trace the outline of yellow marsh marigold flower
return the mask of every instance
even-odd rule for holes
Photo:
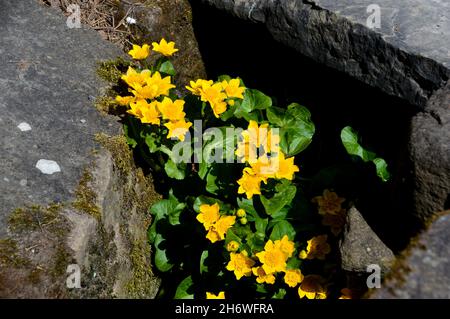
[[[273,158],[273,161],[279,161],[277,162],[278,166],[277,169],[275,173],[275,177],[278,179],[282,179],[284,178],[289,180],[293,180],[295,172],[299,172],[299,168],[294,163],[294,157],[291,157],[286,159],[284,154],[281,152],[279,152],[277,157]]]
[[[325,189],[322,196],[317,196],[312,199],[312,203],[317,203],[319,207],[319,214],[323,215],[328,214],[338,214],[341,210],[341,205],[345,200],[345,198],[343,198],[339,197],[336,193],[331,191],[327,189]]]
[[[134,44],[133,45],[133,49],[128,52],[128,53],[133,59],[138,60],[145,59],[149,56],[150,52],[150,48],[149,45],[145,44],[142,47],[138,45]]]
[[[225,239],[225,235],[228,230],[231,226],[235,224],[236,216],[221,216],[217,222],[212,227],[214,230],[218,235],[221,241]]]
[[[256,279],[257,283],[263,284],[261,283],[274,284],[275,282],[275,276],[272,274],[267,274],[261,266],[252,268],[252,270],[253,274],[257,277]]]
[[[261,182],[261,178],[259,177],[255,174],[254,173],[252,169],[247,167],[248,168],[244,168],[243,172],[243,176],[237,182],[239,185],[238,193],[240,194],[244,194],[245,193],[248,199],[250,199],[255,195],[260,195],[261,193],[260,186]]]
[[[216,118],[218,118],[221,114],[225,112],[227,108],[227,103],[224,101],[227,97],[223,91],[221,83],[216,83],[211,86],[207,86],[201,89],[201,100],[205,102],[209,102],[212,109]]]
[[[185,115],[184,108],[185,101],[183,100],[177,100],[173,101],[168,97],[164,97],[163,101],[158,103],[158,108],[162,115],[163,119],[172,121],[176,121],[184,119]]]
[[[128,106],[130,103],[135,101],[135,97],[133,96],[125,96],[123,97],[118,95],[115,99],[118,104],[124,106]]]
[[[326,255],[331,251],[330,245],[327,242],[327,235],[322,235],[314,237],[312,239],[308,240],[306,250],[301,251],[299,255],[299,258],[304,259],[317,259],[324,260]]]
[[[208,80],[199,79],[196,81],[190,81],[190,86],[186,86],[187,89],[193,94],[199,96],[201,96],[202,93],[204,89],[205,89],[212,86],[214,82],[212,80],[206,81]]]
[[[238,280],[239,280],[244,276],[250,276],[252,273],[252,267],[255,263],[254,259],[249,258],[246,252],[244,251],[240,253],[230,253],[230,260],[226,267],[227,270],[232,271],[233,271],[237,279]]]
[[[157,52],[165,56],[171,56],[175,53],[179,51],[180,50],[175,48],[175,43],[171,41],[172,42],[167,42],[164,38],[159,42],[161,43],[154,42],[152,43],[153,49],[153,51]]]
[[[148,77],[145,81],[145,85],[143,86],[140,84],[135,83],[130,85],[134,90],[130,90],[137,98],[148,99],[154,99],[162,95],[168,95],[171,88],[175,88],[175,85],[171,84],[171,77],[169,76],[162,78],[160,72],[155,72],[152,76]]]
[[[345,225],[346,221],[346,211],[345,209],[341,209],[337,214],[325,214],[322,219],[322,225],[327,226],[331,227],[330,228],[331,233],[336,236],[340,234],[342,231]]]
[[[222,81],[222,87],[226,94],[228,98],[235,98],[244,99],[243,92],[244,94],[245,88],[240,86],[241,82],[239,79],[232,79],[229,81],[225,81],[227,80]]]
[[[142,111],[143,107],[147,106],[148,103],[144,100],[141,99],[136,102],[130,103],[130,109],[126,112],[134,116],[139,119],[141,119],[143,116]]]
[[[303,280],[301,284],[298,289],[298,293],[300,298],[315,299],[327,299],[327,292],[324,286],[323,282],[324,282],[323,278],[317,275],[307,275]]]
[[[207,230],[215,223],[219,220],[220,216],[219,212],[220,208],[219,204],[217,203],[216,203],[212,205],[202,204],[199,209],[200,209],[200,213],[198,214],[196,218],[199,222],[203,224],[204,228]]]
[[[130,67],[129,67],[126,73],[127,74],[122,75],[121,78],[124,81],[130,86],[132,86],[136,84],[141,86],[145,84],[147,79],[151,78],[151,71],[147,69],[140,71],[142,72],[137,72],[134,68]]]
[[[338,298],[341,299],[354,299],[354,293],[348,288],[342,288],[344,289],[340,289],[342,290],[340,291],[342,295]]]
[[[220,292],[216,295],[212,293],[208,292],[206,292],[206,299],[225,299],[225,292],[222,291]]]
[[[286,268],[286,262],[289,256],[285,252],[281,250],[281,247],[279,243],[275,244],[271,239],[264,245],[264,251],[257,253],[256,255],[262,264],[262,267],[267,274],[284,271]]]
[[[167,138],[173,138],[173,137],[177,138],[181,141],[184,141],[186,133],[188,132],[190,127],[192,126],[192,122],[186,122],[184,118],[183,120],[172,122],[165,123],[164,126],[168,128],[169,132],[167,136]]]
[[[293,254],[295,250],[295,246],[294,242],[290,241],[287,235],[284,235],[281,240],[276,240],[274,243],[275,247],[279,248],[287,257],[288,258],[290,258]]]
[[[286,270],[285,273],[284,280],[287,285],[292,288],[295,287],[300,283],[301,283],[304,277],[300,270],[298,269],[294,269],[290,270]]]
[[[154,102],[147,104],[147,106],[141,109],[142,117],[141,119],[140,119],[142,123],[146,124],[150,124],[159,125],[160,123],[160,114],[157,109],[157,104],[154,100]]]
[[[240,244],[238,242],[234,241],[230,241],[227,245],[226,247],[227,251],[232,252],[236,252],[239,248]]]

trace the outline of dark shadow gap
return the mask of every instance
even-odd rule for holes
[[[340,141],[340,132],[343,127],[350,125],[358,130],[363,139],[363,143],[370,146],[378,155],[386,159],[394,178],[388,183],[381,183],[376,177],[366,183],[367,187],[361,195],[358,206],[368,222],[386,244],[396,251],[403,249],[417,229],[416,223],[411,214],[412,204],[409,200],[410,186],[405,181],[405,177],[409,170],[407,151],[411,117],[418,111],[415,107],[400,99],[392,97],[345,74],[320,64],[275,41],[264,26],[243,21],[197,0],[191,0],[194,28],[209,79],[216,79],[218,75],[227,74],[243,78],[247,87],[258,89],[275,98],[277,106],[284,107],[293,102],[297,102],[309,108],[316,126],[316,135],[312,144],[298,159],[302,173],[306,176],[317,174],[317,170],[349,159]]]

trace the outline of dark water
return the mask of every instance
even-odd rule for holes
[[[285,107],[292,102],[297,102],[309,108],[316,126],[316,134],[313,142],[307,150],[297,158],[304,176],[313,176],[321,168],[348,161],[348,157],[340,141],[340,132],[343,127],[350,125],[359,131],[364,143],[387,161],[394,178],[388,183],[382,183],[376,178],[367,178],[362,184],[364,189],[359,194],[361,200],[358,206],[372,227],[385,242],[396,251],[403,248],[413,233],[415,221],[410,217],[410,186],[404,183],[404,176],[408,170],[407,149],[410,121],[416,111],[414,107],[399,99],[389,96],[342,73],[322,65],[273,40],[264,26],[245,22],[196,0],[192,0],[194,27],[209,78],[214,79],[223,73],[243,78],[247,87],[256,88],[275,98],[277,106]]]

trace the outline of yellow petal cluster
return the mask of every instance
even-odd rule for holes
[[[315,299],[327,299],[327,291],[324,285],[324,279],[317,275],[307,275],[303,280],[301,284],[298,289],[298,293],[300,298]]]
[[[133,43],[132,49],[128,53],[133,59],[138,60],[146,59],[150,54],[150,49],[149,45],[145,44],[141,46],[134,44]]]
[[[225,239],[225,235],[228,230],[235,224],[236,216],[229,216],[225,215],[221,216],[219,210],[220,212],[220,206],[216,203],[211,205],[204,204],[200,206],[200,212],[196,217],[199,222],[203,224],[204,228],[208,231],[206,238],[210,240],[213,243],[220,241]]]
[[[338,196],[337,193],[331,191],[327,189],[325,189],[322,196],[317,196],[312,199],[312,203],[317,203],[319,211],[319,214],[323,215],[328,214],[336,215],[337,214],[341,211],[342,207],[341,206],[345,199]]]
[[[206,292],[206,299],[225,299],[225,293],[226,292],[222,291],[217,294],[218,295],[208,292]]]
[[[286,270],[285,273],[284,280],[287,285],[292,288],[295,287],[300,283],[301,283],[304,277],[300,270],[298,269],[293,269],[289,270]]]
[[[153,51],[157,52],[167,57],[169,57],[173,55],[175,53],[179,51],[180,50],[175,48],[175,43],[171,41],[172,42],[167,42],[163,37],[159,43],[155,42],[152,43],[153,49]]]
[[[281,240],[277,240],[274,242],[271,240],[267,241],[264,247],[264,251],[257,253],[256,256],[262,264],[262,268],[266,274],[272,274],[278,272],[282,272],[286,270],[286,263],[288,258],[290,258],[295,250],[294,243],[290,241],[286,234]]]
[[[237,280],[239,280],[244,276],[250,276],[252,273],[252,267],[255,263],[254,259],[249,258],[247,253],[245,252],[247,251],[243,251],[239,253],[230,253],[230,260],[226,267],[227,270],[232,271],[233,271],[235,275]]]
[[[313,238],[307,241],[307,245],[306,250],[302,250],[299,255],[299,258],[304,259],[315,259],[324,260],[327,254],[330,253],[331,249],[330,245],[327,242],[328,235],[321,235],[319,236],[313,237]]]
[[[241,81],[238,79],[232,79],[229,81],[225,80],[221,82],[213,83],[215,82],[199,79],[196,81],[191,81],[189,86],[185,86],[191,93],[200,97],[201,101],[209,103],[213,112],[215,117],[219,118],[221,114],[226,111],[228,105],[234,105],[234,99],[244,99],[245,87],[241,86]]]

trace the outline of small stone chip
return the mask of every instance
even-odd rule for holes
[[[61,172],[61,169],[57,162],[51,160],[41,159],[36,163],[36,168],[38,168],[43,174],[47,174],[49,175],[53,174],[57,172]]]
[[[17,126],[22,132],[29,131],[32,129],[30,125],[28,123],[24,122],[21,123]]]

